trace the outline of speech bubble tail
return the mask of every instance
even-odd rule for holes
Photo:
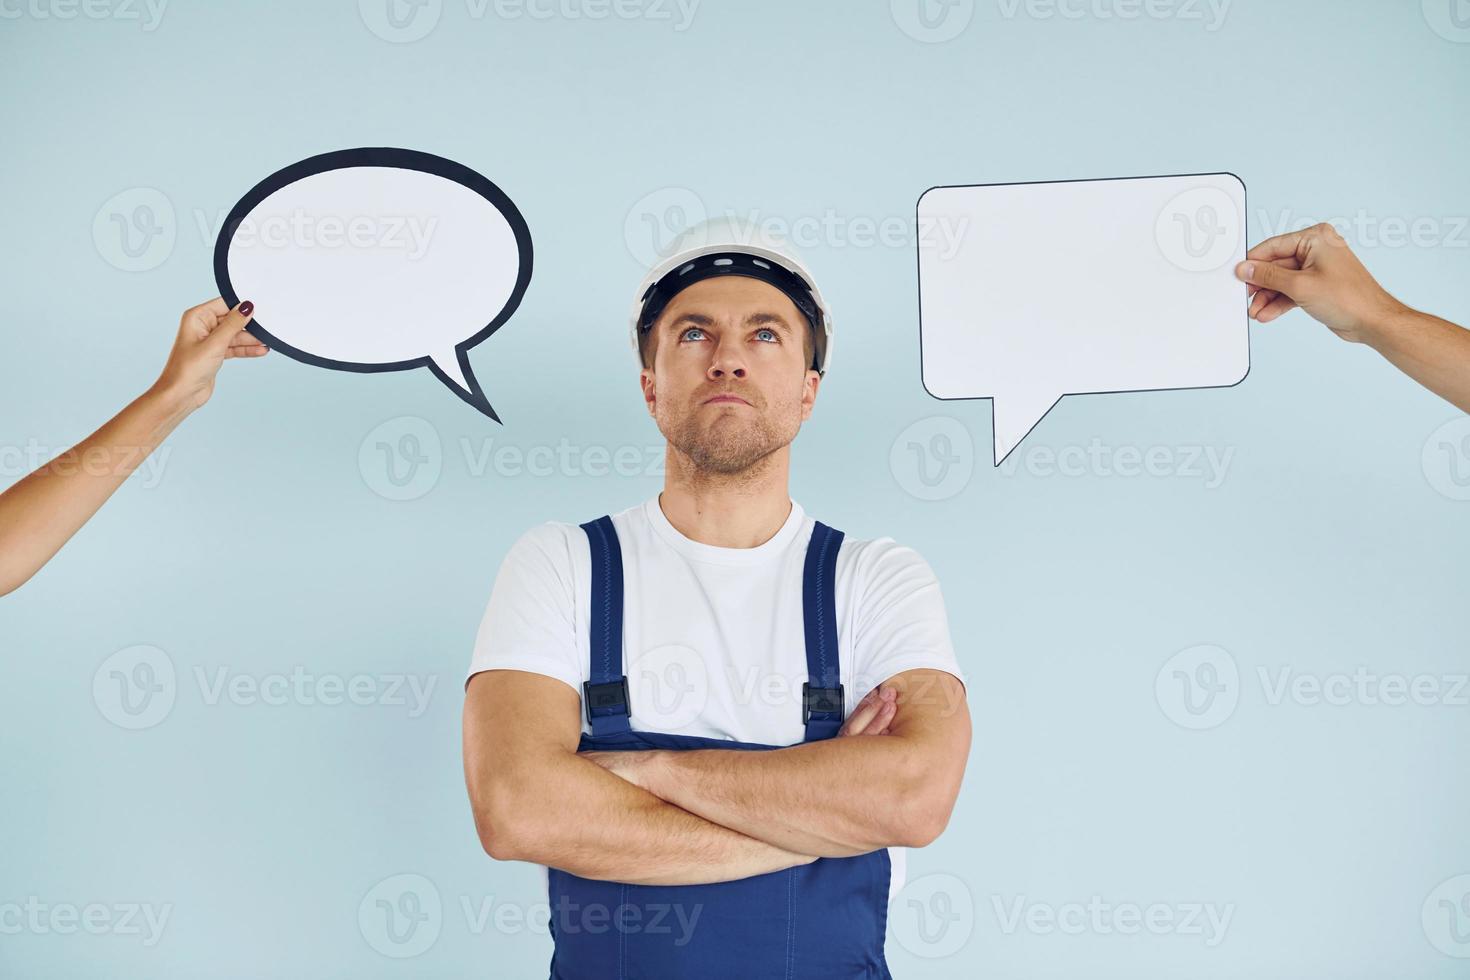
[[[998,467],[1013,450],[1060,400],[1061,395],[1012,394],[993,396],[993,451],[994,465]]]
[[[460,398],[496,422],[502,422],[486,397],[472,369],[466,353],[462,350],[431,355],[430,366],[437,377]]]

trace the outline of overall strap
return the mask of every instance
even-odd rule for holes
[[[803,610],[806,656],[809,679],[803,686],[802,713],[806,741],[827,739],[836,735],[843,721],[844,701],[838,652],[835,601],[836,557],[845,534],[816,520],[806,554],[803,577]]]
[[[583,684],[583,700],[586,716],[594,737],[630,731],[630,706],[622,653],[624,579],[620,544],[610,515],[579,525],[587,533],[591,557],[589,650],[590,654],[589,680]]]

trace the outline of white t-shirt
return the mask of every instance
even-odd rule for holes
[[[633,729],[785,746],[803,742],[802,685],[807,680],[802,597],[803,565],[814,522],[793,499],[789,517],[771,539],[753,548],[717,547],[688,539],[667,520],[656,496],[611,516],[620,542],[624,574],[623,655]],[[900,672],[918,668],[942,669],[965,681],[954,655],[940,584],[918,552],[887,537],[859,541],[848,535],[841,544],[835,570],[835,604],[845,717],[868,690]],[[477,637],[470,674],[493,669],[519,669],[560,679],[580,694],[589,674],[590,547],[579,524],[552,521],[530,528],[515,542],[500,567]],[[903,885],[904,849],[891,847],[893,895]]]

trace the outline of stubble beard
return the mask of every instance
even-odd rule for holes
[[[792,442],[799,427],[795,412],[786,411],[787,406],[778,406],[778,412],[766,413],[758,409],[739,406],[712,410],[697,404],[693,410],[673,419],[659,418],[659,427],[671,446],[687,459],[697,473],[726,477],[746,473],[771,454]]]

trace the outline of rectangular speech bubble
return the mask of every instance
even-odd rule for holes
[[[936,187],[922,194],[917,205],[918,227],[962,228],[957,244],[942,251],[919,245],[921,375],[927,392],[938,399],[993,399],[994,464],[999,465],[1064,395],[1234,386],[1250,370],[1247,288],[1234,277],[1234,266],[1245,258],[1245,185],[1235,174],[1214,174]]]

